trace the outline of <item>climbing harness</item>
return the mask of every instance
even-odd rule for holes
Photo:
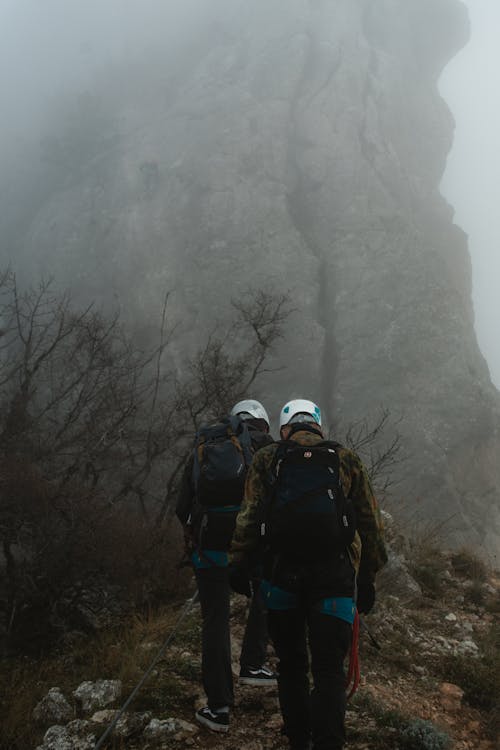
[[[112,721],[94,746],[94,750],[99,750],[118,722],[150,675],[152,671],[164,654],[177,632],[182,622],[198,599],[198,589],[186,602],[175,624],[173,629],[158,652],[153,661],[143,676],[121,708],[117,712]]]
[[[360,617],[356,608],[356,610],[353,625],[352,637],[348,671],[346,681],[346,692],[350,689],[347,695],[348,700],[353,696],[359,686],[360,680],[359,644]]]

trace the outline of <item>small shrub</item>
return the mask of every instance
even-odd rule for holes
[[[397,710],[389,709],[368,692],[363,691],[355,694],[352,704],[356,714],[356,718],[349,727],[349,735],[354,745],[358,739],[369,743],[370,750],[398,750],[399,746],[397,743],[401,728],[406,722],[405,717]]]
[[[500,705],[497,705],[493,710],[488,713],[486,724],[486,730],[489,736],[494,740],[500,737]]]
[[[477,580],[473,580],[471,585],[465,592],[464,599],[466,603],[471,604],[477,607],[482,607],[485,603],[485,592],[483,586],[481,582]]]
[[[178,660],[171,666],[176,675],[183,678],[188,681],[195,682],[199,682],[201,673],[201,664],[199,660],[191,659],[187,660]]]
[[[494,625],[480,645],[481,651],[480,658],[472,659],[468,656],[459,655],[446,657],[443,662],[442,673],[444,678],[457,683],[464,691],[464,699],[472,706],[484,710],[494,712],[498,707],[498,696],[500,692],[500,625]]]
[[[195,607],[184,621],[179,631],[176,636],[176,643],[186,649],[192,651],[197,652],[200,646],[201,630],[201,617],[199,608]]]
[[[487,579],[487,572],[485,564],[478,556],[468,549],[463,548],[452,555],[451,560],[452,567],[456,573],[462,577],[467,578],[473,581],[484,583]]]
[[[378,727],[383,727],[397,729],[401,727],[404,723],[404,717],[399,711],[392,709],[388,709],[373,696],[367,692],[359,692],[354,696],[353,703],[357,709],[366,713],[374,719]]]
[[[409,724],[401,733],[401,747],[405,750],[444,750],[450,746],[450,739],[447,734],[437,729],[431,722],[418,719]]]
[[[425,593],[432,598],[437,598],[442,592],[442,584],[441,571],[436,568],[433,564],[421,563],[417,563],[412,566],[411,571],[412,575],[422,588]]]
[[[485,605],[486,610],[490,613],[495,614],[500,614],[500,591],[497,592],[487,598]]]
[[[437,545],[424,539],[414,539],[412,545],[412,560],[410,566],[410,571],[413,577],[422,588],[425,593],[432,598],[436,598],[443,593],[443,572],[446,566],[442,553]]]

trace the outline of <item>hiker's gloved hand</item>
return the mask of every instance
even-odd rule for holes
[[[232,590],[249,598],[251,598],[252,594],[248,570],[246,566],[242,564],[235,564],[229,566],[229,583]]]
[[[357,597],[357,609],[360,614],[368,614],[372,609],[375,603],[376,594],[375,591],[375,585],[370,582],[358,582]]]

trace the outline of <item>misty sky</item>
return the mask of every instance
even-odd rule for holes
[[[500,0],[466,0],[471,22],[471,41],[447,67],[440,82],[440,90],[453,112],[456,122],[455,140],[448,162],[442,185],[442,192],[456,209],[455,222],[467,232],[473,267],[473,295],[479,344],[488,362],[493,382],[500,389],[500,222],[498,209],[500,198],[500,47],[499,43],[500,23]]]
[[[92,0],[0,0],[0,90],[2,94],[2,117],[0,123],[0,134],[4,137],[9,128],[19,137],[31,132],[39,121],[41,128],[60,94],[92,88],[97,69],[104,67],[120,66],[144,57],[144,51],[162,44],[164,48],[174,48],[187,25],[193,31],[198,23],[203,23],[205,10],[211,5],[209,0]]]
[[[133,0],[0,0],[0,90],[2,94],[2,117],[0,121],[0,143],[9,144],[9,152],[0,153],[0,161],[23,153],[24,145],[34,131],[42,131],[58,97],[66,88],[73,91],[90,87],[97,68],[132,60],[150,46],[161,43],[174,48],[182,30],[202,23],[216,0]],[[442,185],[443,193],[456,210],[455,220],[468,234],[473,266],[474,303],[479,344],[488,361],[493,381],[500,387],[500,346],[497,325],[500,320],[500,230],[497,207],[500,196],[500,106],[497,99],[500,86],[500,58],[498,39],[500,28],[500,0],[466,0],[471,19],[472,37],[468,45],[447,67],[440,82],[440,90],[453,111],[457,125],[454,144]]]

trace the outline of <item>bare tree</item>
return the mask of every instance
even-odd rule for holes
[[[379,499],[385,498],[390,492],[397,482],[397,468],[405,459],[402,447],[401,436],[397,429],[398,420],[394,421],[391,417],[390,410],[382,407],[374,423],[365,418],[351,423],[347,427],[341,440],[342,444],[358,453],[361,457]]]
[[[182,382],[176,382],[176,398],[174,411],[178,418],[176,459],[172,466],[164,497],[158,515],[158,520],[162,520],[172,505],[172,500],[176,493],[180,474],[190,454],[193,436],[201,423],[219,418],[227,413],[233,404],[247,396],[261,375],[272,372],[268,363],[276,345],[283,337],[285,323],[292,312],[288,295],[284,294],[277,295],[273,291],[248,289],[240,298],[231,302],[232,312],[236,314],[232,324],[228,329],[218,326],[208,337],[206,343],[188,362],[187,375]]]
[[[105,485],[110,501],[134,491],[146,479],[151,466],[153,453],[166,450],[168,439],[157,408],[160,388],[166,385],[167,376],[161,375],[160,360],[168,342],[165,332],[165,310],[163,315],[161,339],[157,348],[150,352],[139,351],[122,329],[117,316],[107,319],[91,306],[81,312],[73,312],[68,295],[55,295],[50,282],[43,282],[37,287],[20,295],[14,274],[6,274],[0,289],[0,318],[3,322],[0,356],[0,384],[3,390],[0,405],[0,447],[4,456],[18,456],[38,465],[51,482],[57,482],[61,492],[70,480],[93,490]]]
[[[136,568],[152,579],[146,559],[154,566],[159,553],[169,545],[165,526],[181,469],[190,450],[193,432],[201,422],[222,414],[254,384],[259,376],[269,371],[268,358],[283,332],[283,324],[289,312],[286,297],[267,292],[249,292],[232,305],[232,322],[226,329],[221,323],[187,364],[182,381],[167,370],[165,360],[174,330],[168,319],[169,294],[165,295],[156,345],[145,352],[125,332],[118,317],[106,317],[92,306],[76,311],[68,295],[56,293],[50,281],[21,292],[11,271],[0,274],[0,541],[3,553],[3,585],[0,598],[4,602],[6,629],[15,630],[18,614],[28,602],[36,601],[53,612],[65,590],[79,579],[102,574],[121,557],[136,557]],[[119,548],[126,522],[133,528]]]
[[[7,620],[12,628],[16,610],[23,600],[50,597],[50,589],[61,588],[79,573],[76,569],[86,555],[86,564],[99,567],[105,545],[105,528],[116,520],[115,503],[127,500],[123,515],[135,504],[144,520],[147,516],[147,493],[156,469],[174,437],[164,413],[168,403],[169,374],[163,372],[161,358],[170,340],[166,314],[168,295],[165,299],[158,345],[150,351],[141,351],[124,331],[117,316],[108,319],[91,306],[75,312],[67,294],[57,295],[50,280],[21,293],[14,274],[8,271],[0,276],[0,534],[6,577]]]

